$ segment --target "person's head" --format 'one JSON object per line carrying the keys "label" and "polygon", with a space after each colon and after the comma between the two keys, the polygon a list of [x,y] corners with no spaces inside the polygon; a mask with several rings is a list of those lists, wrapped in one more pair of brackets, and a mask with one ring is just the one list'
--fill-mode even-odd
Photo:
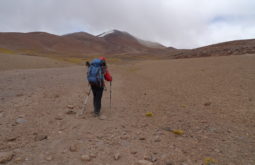
{"label": "person's head", "polygon": [[106,66],[106,58],[102,56],[103,57],[99,57],[99,59],[103,61],[102,66]]}

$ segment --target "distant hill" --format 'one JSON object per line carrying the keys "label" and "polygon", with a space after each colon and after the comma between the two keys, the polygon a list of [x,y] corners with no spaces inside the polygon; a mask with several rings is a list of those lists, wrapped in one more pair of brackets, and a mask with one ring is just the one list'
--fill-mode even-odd
{"label": "distant hill", "polygon": [[255,40],[243,40],[233,41],[216,44],[194,49],[178,49],[171,47],[166,47],[158,43],[140,39],[126,32],[115,30],[110,30],[112,31],[105,32],[97,36],[84,32],[80,32],[72,33],[60,36],[44,32],[17,33],[13,32],[7,33],[0,33],[0,53],[3,52],[7,53],[10,52],[18,54],[37,55],[41,56],[68,57],[84,58],[104,55],[110,57],[119,57],[128,58],[132,57],[143,58],[149,57],[158,58],[181,58],[202,57],[209,56],[232,55],[251,53],[255,53]]}
{"label": "distant hill", "polygon": [[[148,45],[142,43],[137,39],[129,33],[116,30],[112,30],[111,32],[104,33],[98,36],[95,36],[88,33],[82,32],[73,33],[60,36],[43,32],[17,33],[0,33],[0,49],[5,49],[20,53],[32,55],[52,55],[72,57],[83,57],[101,55],[109,55],[107,56],[126,54],[124,55],[133,54],[148,54],[159,48]],[[146,42],[150,41],[143,41]]]}
{"label": "distant hill", "polygon": [[176,58],[184,58],[199,57],[216,56],[220,56],[235,55],[250,54],[255,53],[255,39],[251,39],[247,40],[240,40],[225,42],[211,45],[194,49],[188,50],[179,50],[170,54]]}

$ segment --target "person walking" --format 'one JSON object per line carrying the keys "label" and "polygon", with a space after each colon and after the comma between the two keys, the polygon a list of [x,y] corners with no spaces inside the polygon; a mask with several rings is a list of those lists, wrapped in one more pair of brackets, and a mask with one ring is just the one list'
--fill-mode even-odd
{"label": "person walking", "polygon": [[89,63],[87,61],[86,65],[88,66],[87,78],[92,90],[93,95],[93,99],[94,111],[95,116],[99,116],[100,115],[101,107],[101,102],[103,94],[103,92],[105,88],[105,82],[104,80],[111,82],[112,82],[112,77],[108,70],[105,57],[100,57],[93,60]]}

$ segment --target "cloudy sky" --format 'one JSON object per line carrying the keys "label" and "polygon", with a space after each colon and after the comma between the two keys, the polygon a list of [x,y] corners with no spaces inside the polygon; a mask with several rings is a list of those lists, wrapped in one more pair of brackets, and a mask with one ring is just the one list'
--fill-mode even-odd
{"label": "cloudy sky", "polygon": [[57,34],[63,34],[80,31],[84,31],[96,35],[112,29],[117,29],[128,32],[140,38],[147,40],[156,41],[168,46],[173,46],[179,48],[193,48],[210,44],[220,42],[238,39],[242,39],[255,38],[255,0],[0,0],[0,32],[19,32],[42,31]]}

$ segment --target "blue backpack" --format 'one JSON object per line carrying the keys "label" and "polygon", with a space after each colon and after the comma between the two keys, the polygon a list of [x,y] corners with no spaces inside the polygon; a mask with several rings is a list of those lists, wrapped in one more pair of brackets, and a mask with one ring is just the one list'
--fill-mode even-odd
{"label": "blue backpack", "polygon": [[90,84],[92,84],[96,85],[101,86],[103,85],[104,75],[102,65],[103,65],[103,61],[99,59],[94,59],[90,64],[89,69],[88,67],[87,78]]}

